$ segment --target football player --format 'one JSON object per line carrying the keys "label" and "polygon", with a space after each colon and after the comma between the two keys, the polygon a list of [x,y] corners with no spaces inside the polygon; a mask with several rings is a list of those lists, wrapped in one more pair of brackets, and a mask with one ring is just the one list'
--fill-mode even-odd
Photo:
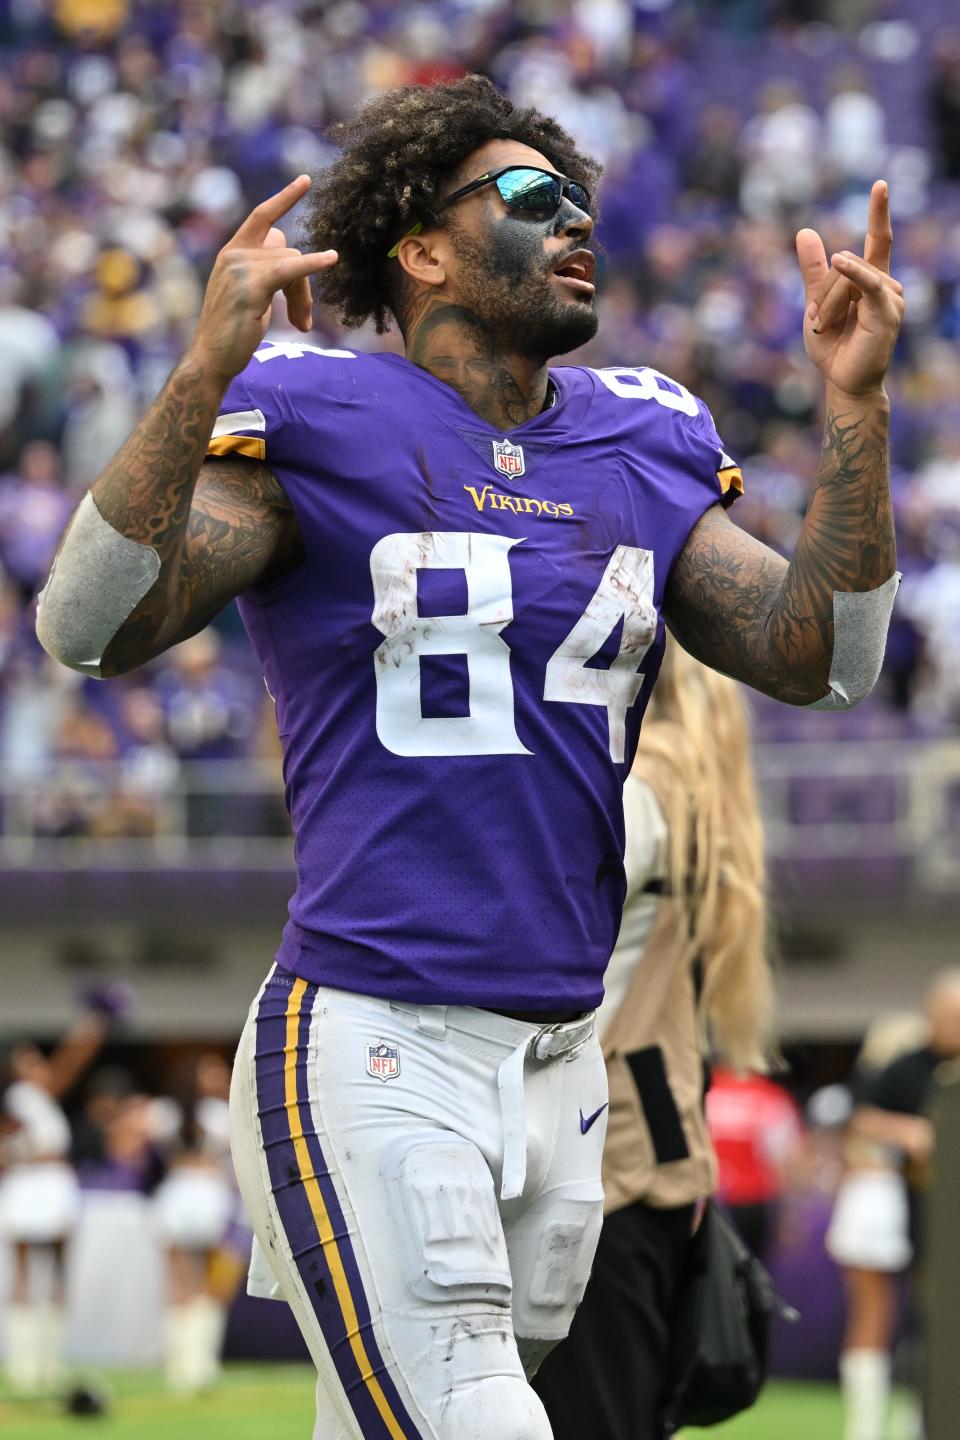
{"label": "football player", "polygon": [[[826,384],[826,428],[817,489],[790,564],[735,527],[725,512],[742,483],[703,403],[650,368],[547,368],[595,334],[595,165],[551,118],[514,107],[481,77],[378,95],[333,133],[341,155],[313,184],[307,255],[288,246],[277,223],[311,188],[305,175],[256,208],[217,257],[195,334],[156,402],[76,511],[42,598],[37,630],[50,652],[86,674],[120,675],[201,628],[234,596],[275,698],[299,877],[278,958],[253,1006],[234,1069],[233,1141],[238,1174],[259,1240],[251,1284],[292,1304],[319,1370],[316,1437],[546,1440],[550,1424],[526,1379],[566,1331],[585,1284],[601,1220],[600,1162],[608,1097],[593,1020],[624,897],[622,790],[662,651],[665,623],[698,658],[792,704],[848,705],[868,693],[878,670],[896,581],[883,380],[902,314],[902,289],[888,274],[891,240],[885,186],[873,189],[866,254],[828,257],[813,231],[797,237],[807,296],[804,341]],[[265,340],[274,293],[283,292],[293,327],[311,330],[311,283],[347,323],[397,321],[406,355],[318,349],[301,340]]]}

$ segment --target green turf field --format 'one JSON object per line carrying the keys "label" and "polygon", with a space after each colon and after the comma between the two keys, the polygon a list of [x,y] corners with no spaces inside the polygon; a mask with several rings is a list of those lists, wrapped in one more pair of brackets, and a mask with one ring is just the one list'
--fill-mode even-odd
{"label": "green turf field", "polygon": [[[313,1393],[312,1371],[302,1366],[229,1366],[222,1386],[215,1393],[196,1399],[184,1399],[166,1394],[157,1372],[120,1372],[101,1379],[113,1394],[109,1418],[68,1418],[53,1401],[13,1401],[0,1389],[0,1434],[4,1440],[133,1440],[259,1440],[309,1440],[312,1427]],[[837,1391],[828,1385],[772,1385],[756,1408],[743,1417],[710,1431],[689,1431],[689,1437],[710,1435],[718,1440],[840,1440],[840,1415]]]}

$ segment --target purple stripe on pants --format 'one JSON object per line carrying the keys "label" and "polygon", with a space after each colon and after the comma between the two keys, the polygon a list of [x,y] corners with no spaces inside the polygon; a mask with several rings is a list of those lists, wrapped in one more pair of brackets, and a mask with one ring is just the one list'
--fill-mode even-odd
{"label": "purple stripe on pants", "polygon": [[[326,1254],[303,1181],[291,1134],[297,1117],[286,1109],[284,1072],[287,1014],[295,981],[287,975],[276,975],[267,983],[258,1008],[256,1031],[256,1076],[258,1109],[271,1186],[285,1235],[340,1380],[366,1440],[393,1440],[354,1355]],[[316,1133],[309,1098],[307,1078],[309,1030],[317,986],[307,985],[301,1001],[295,1066],[297,1109],[313,1172],[323,1198],[356,1313],[358,1328],[371,1368],[401,1430],[408,1440],[418,1440],[419,1432],[406,1411],[379,1350],[356,1258],[338,1197]]]}

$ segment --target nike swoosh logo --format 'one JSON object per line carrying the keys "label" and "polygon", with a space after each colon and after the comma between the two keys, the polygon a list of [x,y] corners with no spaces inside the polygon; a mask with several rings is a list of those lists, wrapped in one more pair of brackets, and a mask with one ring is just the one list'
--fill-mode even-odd
{"label": "nike swoosh logo", "polygon": [[603,1112],[607,1109],[608,1102],[606,1102],[589,1116],[585,1118],[581,1107],[580,1112],[580,1125],[581,1133],[585,1135],[590,1129]]}

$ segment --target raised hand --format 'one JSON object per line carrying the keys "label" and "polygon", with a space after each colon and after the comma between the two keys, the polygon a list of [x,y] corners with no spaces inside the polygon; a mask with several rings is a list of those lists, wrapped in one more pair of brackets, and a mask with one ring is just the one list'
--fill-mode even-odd
{"label": "raised hand", "polygon": [[806,292],[806,310],[803,329],[806,352],[828,384],[850,396],[863,396],[881,390],[904,313],[903,287],[890,274],[892,234],[886,181],[877,181],[872,188],[864,257],[845,251],[835,254],[829,264],[821,237],[811,229],[800,230],[796,238],[797,252]]}
{"label": "raised hand", "polygon": [[279,291],[284,292],[290,323],[303,332],[312,330],[311,276],[337,263],[336,250],[305,254],[287,246],[286,239],[275,223],[300,201],[310,187],[310,177],[302,175],[254,209],[219,253],[209,279],[201,313],[189,350],[211,374],[226,383],[245,367],[268,328],[273,297]]}

